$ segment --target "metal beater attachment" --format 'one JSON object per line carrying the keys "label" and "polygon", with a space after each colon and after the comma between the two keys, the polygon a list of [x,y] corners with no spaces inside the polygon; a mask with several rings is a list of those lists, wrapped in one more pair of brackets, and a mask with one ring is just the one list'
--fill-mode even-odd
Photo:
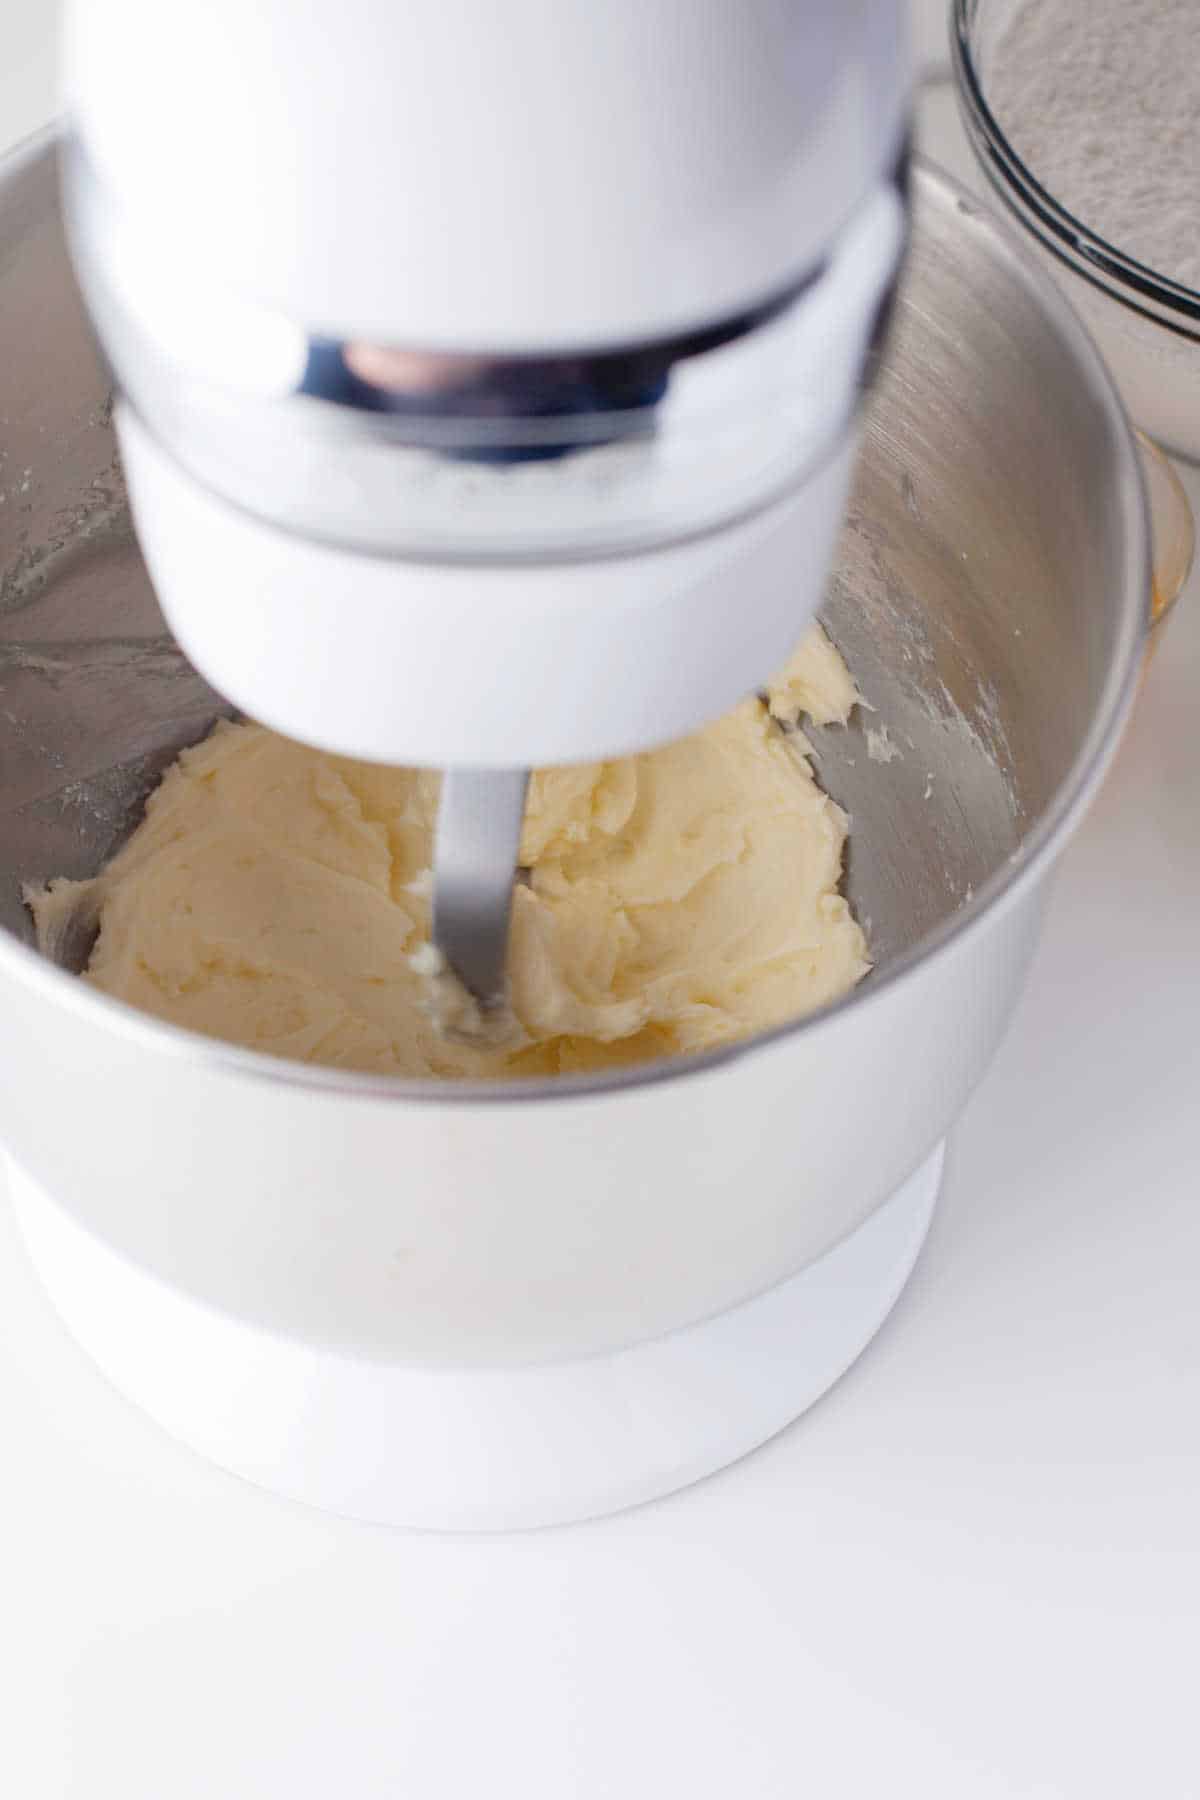
{"label": "metal beater attachment", "polygon": [[431,939],[452,970],[485,1012],[502,1007],[507,1001],[506,969],[512,897],[529,776],[528,769],[492,770],[456,767],[444,773],[434,851],[434,880]]}

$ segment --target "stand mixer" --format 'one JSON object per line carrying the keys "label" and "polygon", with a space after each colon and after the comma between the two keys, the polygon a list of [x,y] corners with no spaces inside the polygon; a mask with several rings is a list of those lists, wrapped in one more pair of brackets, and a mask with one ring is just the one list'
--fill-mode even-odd
{"label": "stand mixer", "polygon": [[[1107,372],[1062,298],[983,212],[936,170],[912,170],[912,235],[886,351],[870,388],[852,494],[821,616],[874,710],[831,729],[808,728],[824,787],[854,820],[844,896],[868,932],[875,969],[841,1003],[720,1050],[575,1076],[418,1080],[298,1062],[177,1027],[77,979],[90,938],[39,949],[24,894],[55,876],[92,878],[130,836],[165,770],[230,710],[169,635],[129,522],[106,371],[99,367],[64,243],[57,142],[51,133],[0,161],[0,341],[20,350],[0,362],[0,1010],[8,1050],[0,1098],[4,1175],[29,1254],[65,1326],[115,1385],[170,1433],[227,1470],[314,1506],[391,1524],[492,1529],[590,1517],[672,1491],[744,1455],[808,1408],[860,1354],[901,1294],[935,1208],[943,1143],[995,1052],[1028,970],[1054,862],[1112,756],[1140,668],[1150,563],[1136,452]],[[535,568],[483,569],[353,555],[266,528],[154,450],[128,401],[119,410],[144,533],[179,584],[181,626],[225,651],[234,694],[313,699],[316,644],[397,735],[419,715],[422,690],[403,656],[386,672],[412,705],[385,714],[377,646],[399,607],[435,640],[439,601],[476,621],[458,658],[534,600],[569,649],[585,567],[562,559],[542,593]],[[700,624],[740,657],[728,614],[740,611],[768,662],[750,553],[692,593]],[[685,718],[702,675],[716,705],[725,673],[690,629],[656,670],[659,721]],[[180,440],[273,470],[252,430],[272,415],[207,384],[204,406],[241,427]],[[813,540],[793,533],[757,560],[765,581],[794,543],[789,637],[811,599],[826,520],[812,501]],[[603,614],[608,672],[654,613],[649,594]],[[521,756],[563,691],[528,683],[553,646],[530,638]],[[467,732],[459,692],[445,670],[422,729]],[[229,335],[261,376],[286,336],[246,325]],[[472,669],[476,698],[513,708],[511,688]],[[325,708],[351,729],[353,694],[331,679]],[[881,766],[870,751],[882,724],[901,753]],[[181,406],[199,390],[174,376],[158,389]],[[292,544],[298,581],[265,577]],[[588,693],[611,711],[623,698],[598,679]],[[568,724],[591,731],[591,699]],[[154,39],[158,74],[177,66]],[[323,464],[330,492],[346,458]],[[275,431],[281,469],[293,446]]]}
{"label": "stand mixer", "polygon": [[[227,1469],[313,1506],[391,1524],[490,1530],[596,1516],[681,1487],[740,1457],[805,1411],[858,1357],[903,1291],[933,1214],[946,1136],[991,1060],[1028,971],[1054,860],[1112,756],[1140,666],[1149,556],[1135,449],[1107,372],[1062,298],[950,181],[915,168],[912,242],[870,401],[834,578],[824,591],[856,449],[855,419],[906,235],[904,66],[895,6],[793,0],[345,1],[339,8],[215,0],[184,15],[142,0],[80,1],[67,16],[67,135],[27,146],[0,168],[0,339],[21,349],[0,368],[0,666],[0,1013],[9,1039],[0,1120],[11,1197],[31,1258],[67,1327],[117,1386],[174,1435]],[[92,878],[130,834],[164,771],[233,707],[333,752],[445,769],[434,906],[441,951],[485,1008],[498,994],[526,767],[632,753],[695,729],[765,682],[786,660],[821,598],[832,636],[899,753],[880,767],[866,719],[810,734],[825,789],[854,821],[844,896],[868,934],[874,971],[838,1004],[710,1052],[555,1078],[418,1079],[303,1063],[180,1028],[79,981],[81,943],[39,950],[24,895],[53,877]],[[73,257],[118,386],[96,365],[65,251],[57,160]],[[131,538],[113,423],[142,552]]]}
{"label": "stand mixer", "polygon": [[484,1008],[502,1000],[508,915],[529,766],[623,756],[689,732],[722,713],[781,667],[820,601],[852,471],[857,397],[903,250],[907,70],[896,0],[607,0],[601,7],[555,1],[345,0],[337,9],[219,0],[181,16],[148,0],[75,5],[67,32],[66,208],[76,266],[120,392],[116,419],[138,535],[167,620],[193,662],[235,706],[287,735],[354,757],[445,769],[434,871],[433,941]]}

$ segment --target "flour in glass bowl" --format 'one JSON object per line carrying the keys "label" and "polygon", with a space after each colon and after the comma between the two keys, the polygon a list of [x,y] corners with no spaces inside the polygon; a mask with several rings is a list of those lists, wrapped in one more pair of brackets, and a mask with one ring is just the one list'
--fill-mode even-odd
{"label": "flour in glass bowl", "polygon": [[1200,4],[1195,0],[1022,0],[995,38],[983,70],[987,103],[1016,153],[1043,188],[1095,236],[1167,279],[1200,292]]}

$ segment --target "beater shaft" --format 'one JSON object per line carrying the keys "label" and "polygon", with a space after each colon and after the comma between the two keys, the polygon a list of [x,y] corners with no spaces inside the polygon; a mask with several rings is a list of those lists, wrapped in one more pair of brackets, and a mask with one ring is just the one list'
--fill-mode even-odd
{"label": "beater shaft", "polygon": [[506,999],[506,966],[513,883],[516,872],[529,773],[527,769],[502,770],[455,767],[444,772],[435,844],[432,939],[455,973],[484,1008],[496,1007]]}

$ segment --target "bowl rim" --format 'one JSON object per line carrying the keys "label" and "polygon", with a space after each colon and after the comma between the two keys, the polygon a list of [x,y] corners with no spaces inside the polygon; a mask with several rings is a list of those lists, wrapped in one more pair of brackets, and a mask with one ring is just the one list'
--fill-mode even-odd
{"label": "bowl rim", "polygon": [[1080,277],[1127,309],[1188,341],[1200,343],[1200,292],[1178,283],[1122,251],[1065,208],[1025,165],[989,106],[973,46],[973,34],[985,0],[952,0],[950,46],[955,88],[968,133],[986,177],[1020,222],[1041,244]]}
{"label": "bowl rim", "polygon": [[[1136,694],[1145,636],[1151,568],[1149,524],[1141,465],[1132,431],[1111,377],[1084,326],[1048,274],[1033,263],[1014,235],[941,168],[920,157],[913,162],[913,197],[936,209],[954,211],[960,229],[986,239],[989,252],[1045,311],[1098,409],[1113,477],[1113,506],[1121,521],[1122,565],[1112,576],[1121,600],[1113,652],[1083,740],[1045,809],[1018,847],[969,900],[913,945],[842,997],[809,1014],[713,1050],[588,1074],[539,1077],[443,1079],[385,1075],[298,1062],[201,1034],[153,1017],[91,987],[6,931],[0,931],[0,971],[55,1005],[137,1044],[223,1074],[335,1094],[354,1101],[453,1107],[588,1099],[598,1103],[632,1088],[693,1079],[805,1038],[854,1010],[864,1014],[919,976],[927,962],[973,944],[1011,909],[1030,897],[1096,793],[1111,761]],[[44,140],[28,142],[0,161],[0,185],[44,148]]]}

